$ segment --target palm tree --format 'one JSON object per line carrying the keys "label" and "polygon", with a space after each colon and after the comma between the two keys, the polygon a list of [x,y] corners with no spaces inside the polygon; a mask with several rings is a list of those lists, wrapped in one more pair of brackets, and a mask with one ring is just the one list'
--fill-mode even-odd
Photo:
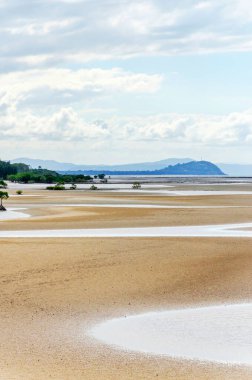
{"label": "palm tree", "polygon": [[8,192],[0,191],[0,211],[6,211],[5,207],[3,205],[3,199],[8,199],[9,197],[9,196]]}

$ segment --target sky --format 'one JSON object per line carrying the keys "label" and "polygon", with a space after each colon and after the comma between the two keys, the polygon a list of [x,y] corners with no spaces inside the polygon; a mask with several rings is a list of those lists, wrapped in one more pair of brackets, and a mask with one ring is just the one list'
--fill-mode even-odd
{"label": "sky", "polygon": [[85,164],[126,163],[158,160],[173,157],[190,157],[197,160],[203,159],[218,162],[252,163],[252,9],[250,0],[178,0],[0,0],[0,158],[7,159],[22,157],[48,159]]}

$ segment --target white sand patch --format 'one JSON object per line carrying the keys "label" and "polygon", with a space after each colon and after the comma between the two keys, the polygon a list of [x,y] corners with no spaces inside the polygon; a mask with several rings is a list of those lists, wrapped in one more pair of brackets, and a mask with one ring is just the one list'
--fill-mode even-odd
{"label": "white sand patch", "polygon": [[0,222],[2,221],[13,220],[26,218],[30,217],[30,215],[19,211],[22,210],[26,210],[22,208],[12,208],[5,211],[0,211]]}
{"label": "white sand patch", "polygon": [[79,204],[50,204],[50,206],[55,207],[88,207],[115,208],[127,208],[160,209],[216,209],[237,208],[252,208],[252,206],[221,206],[223,205],[211,206],[203,205],[199,206],[191,205],[193,206],[183,205],[168,205],[146,204],[117,204],[113,203],[109,204],[89,203],[83,203]]}
{"label": "white sand patch", "polygon": [[146,354],[165,355],[175,358],[182,358],[192,360],[207,361],[232,364],[252,365],[252,303],[246,304],[226,305],[198,308],[194,308],[161,312],[155,312],[134,316],[125,317],[111,320],[100,324],[91,329],[90,335],[109,345],[126,350],[141,352]]}
{"label": "white sand patch", "polygon": [[[208,196],[239,195],[252,195],[252,191],[225,191],[219,190],[221,191],[211,190],[176,190],[172,191],[168,190],[155,190],[157,189],[149,190],[145,189],[133,190],[131,188],[130,192],[141,193],[159,194],[169,196]],[[119,192],[126,192],[128,191],[121,189],[117,189],[119,190],[114,190],[112,191]]]}
{"label": "white sand patch", "polygon": [[206,190],[201,190],[203,191],[197,190],[186,191],[178,190],[180,191],[169,192],[173,194],[169,194],[171,195],[182,196],[200,196],[219,195],[252,195],[252,191],[224,191]]}
{"label": "white sand patch", "polygon": [[52,230],[35,230],[13,231],[0,231],[0,238],[16,238],[20,237],[27,238],[45,238],[49,237],[60,238],[70,238],[87,237],[92,238],[123,237],[243,237],[252,238],[252,223],[242,223],[240,224],[208,225],[204,226],[189,226],[167,227],[153,227],[131,228],[115,228],[93,229],[74,229]]}
{"label": "white sand patch", "polygon": [[37,194],[39,195],[31,194],[24,194],[20,195],[14,194],[9,194],[10,199],[11,198],[16,197],[20,198],[27,197],[39,197],[42,195]]}

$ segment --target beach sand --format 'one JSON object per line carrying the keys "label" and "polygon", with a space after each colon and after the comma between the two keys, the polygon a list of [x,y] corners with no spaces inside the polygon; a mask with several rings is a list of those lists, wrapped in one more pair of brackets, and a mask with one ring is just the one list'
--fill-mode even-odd
{"label": "beach sand", "polygon": [[171,360],[167,358],[128,353],[109,347],[87,337],[87,330],[96,323],[110,318],[156,310],[163,310],[175,307],[184,307],[192,305],[210,305],[225,302],[231,303],[251,299],[252,279],[251,241],[247,239],[148,239],[45,239],[1,241],[1,267],[0,271],[1,291],[0,325],[1,329],[1,377],[10,379],[151,379],[157,376],[162,379],[251,379],[252,370],[244,367],[238,368],[230,366]]}
{"label": "beach sand", "polygon": [[[252,300],[252,258],[251,239],[245,238],[128,238],[22,239],[1,239],[0,296],[0,322],[1,334],[0,357],[0,378],[7,379],[149,379],[153,378],[182,380],[209,379],[252,379],[251,367],[222,365],[193,361],[174,360],[161,356],[152,356],[115,349],[89,337],[87,332],[97,323],[116,317],[167,309],[228,303],[248,302]],[[69,192],[50,196],[45,203],[62,203],[62,207],[43,206],[37,205],[44,201],[38,197],[10,200],[10,204],[25,207],[32,217],[21,221],[1,222],[0,229],[83,228],[160,225],[188,225],[215,223],[252,222],[252,209],[247,208],[229,209],[201,209],[187,210],[87,208],[64,207],[63,203],[75,202],[80,196]],[[243,206],[252,204],[252,196],[212,197],[192,197],[186,204],[225,204]],[[143,196],[107,195],[89,195],[90,202],[108,200],[140,202],[169,203],[168,197]],[[171,202],[181,204],[181,199],[174,198]]]}

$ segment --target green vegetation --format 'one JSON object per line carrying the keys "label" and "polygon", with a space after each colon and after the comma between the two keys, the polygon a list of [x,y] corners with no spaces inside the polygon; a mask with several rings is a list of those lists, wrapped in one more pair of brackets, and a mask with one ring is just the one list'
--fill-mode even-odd
{"label": "green vegetation", "polygon": [[3,205],[3,201],[4,199],[8,199],[9,197],[8,192],[0,191],[0,211],[6,211],[5,207]]}
{"label": "green vegetation", "polygon": [[60,174],[56,172],[51,170],[43,169],[40,167],[37,169],[32,169],[27,165],[20,163],[12,164],[8,161],[0,161],[0,180],[2,180],[0,183],[0,188],[5,188],[4,181],[7,179],[12,182],[25,183],[59,183],[63,184],[66,183],[70,183],[74,184],[77,183],[81,183],[92,182],[93,178],[89,175],[79,174]]}
{"label": "green vegetation", "polygon": [[10,165],[17,171],[15,172],[19,173],[26,172],[30,170],[30,167],[27,165],[23,163],[14,163]]}
{"label": "green vegetation", "polygon": [[140,189],[141,188],[141,184],[138,182],[134,182],[132,186],[132,189]]}
{"label": "green vegetation", "polygon": [[21,190],[17,190],[16,193],[18,195],[22,195],[23,193],[23,191]]}
{"label": "green vegetation", "polygon": [[17,168],[15,167],[9,162],[1,161],[0,159],[0,178],[4,180],[8,178],[6,177],[11,174],[16,174],[17,172]]}
{"label": "green vegetation", "polygon": [[[12,182],[27,184],[28,183],[41,183],[52,184],[54,183],[63,185],[66,183],[72,184],[71,188],[72,190],[76,189],[76,184],[81,183],[85,183],[92,182],[93,178],[89,175],[79,174],[60,174],[54,171],[49,170],[38,167],[38,169],[31,169],[28,165],[21,163],[16,163],[12,164],[9,162],[0,160],[0,188],[6,188],[7,184],[3,181],[7,179]],[[105,175],[99,174],[99,179],[104,180]]]}
{"label": "green vegetation", "polygon": [[50,186],[46,187],[46,190],[65,190],[65,188],[64,184],[60,183],[58,183],[54,186]]}
{"label": "green vegetation", "polygon": [[105,174],[98,174],[98,178],[101,180],[103,180],[105,178]]}
{"label": "green vegetation", "polygon": [[6,189],[8,187],[7,183],[2,180],[0,180],[0,189]]}
{"label": "green vegetation", "polygon": [[9,175],[15,175],[22,172],[29,171],[29,166],[21,163],[18,163],[12,164],[8,161],[4,161],[0,160],[0,179],[6,180]]}
{"label": "green vegetation", "polygon": [[15,182],[27,184],[28,183],[48,183],[46,184],[59,183],[63,184],[66,183],[84,183],[92,181],[92,177],[80,174],[76,175],[62,175],[54,171],[49,170],[45,169],[31,169],[27,172],[25,172],[9,175],[8,178],[11,182]]}
{"label": "green vegetation", "polygon": [[98,190],[97,186],[93,185],[90,187],[90,190]]}

